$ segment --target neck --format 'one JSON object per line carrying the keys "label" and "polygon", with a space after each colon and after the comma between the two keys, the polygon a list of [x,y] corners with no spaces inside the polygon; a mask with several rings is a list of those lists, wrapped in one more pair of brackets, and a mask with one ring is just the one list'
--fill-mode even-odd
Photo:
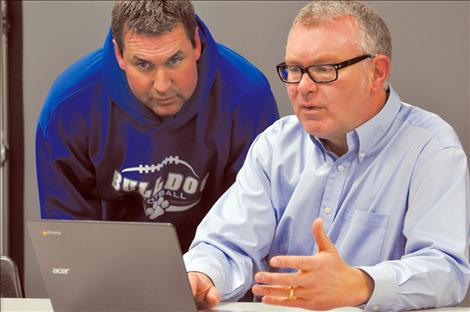
{"label": "neck", "polygon": [[340,157],[341,156],[348,152],[348,147],[346,137],[340,139],[336,140],[332,140],[322,139],[320,140],[324,143],[323,144],[327,150],[332,152],[335,154]]}
{"label": "neck", "polygon": [[[323,143],[326,149],[334,153],[339,156],[343,155],[348,152],[348,147],[346,137],[346,133],[343,137],[327,139],[320,139]],[[381,111],[389,97],[389,89],[385,90],[381,89],[383,90],[379,91],[373,100],[374,105],[371,105],[371,109],[368,117],[363,123],[371,119]],[[362,123],[356,126],[359,127]]]}
{"label": "neck", "polygon": [[389,93],[389,89],[386,90],[382,89],[377,95],[374,100],[373,111],[372,109],[371,115],[368,119],[368,120],[372,118],[379,113],[384,106],[386,102],[388,99]]}
{"label": "neck", "polygon": [[[348,152],[348,147],[346,137],[346,133],[343,137],[327,139],[321,139],[326,149],[334,153],[339,156],[343,155]],[[389,89],[385,90],[383,89],[378,92],[373,100],[374,105],[370,105],[372,109],[369,112],[368,117],[363,123],[371,119],[379,113],[384,106],[389,96]],[[357,127],[361,125],[359,124]]]}

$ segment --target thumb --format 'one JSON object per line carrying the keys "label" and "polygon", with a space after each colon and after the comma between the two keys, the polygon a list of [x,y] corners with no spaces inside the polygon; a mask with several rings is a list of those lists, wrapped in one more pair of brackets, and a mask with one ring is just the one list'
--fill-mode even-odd
{"label": "thumb", "polygon": [[333,243],[332,243],[323,229],[323,219],[321,218],[316,218],[313,224],[313,235],[318,247],[318,252],[327,251],[336,251],[336,249]]}
{"label": "thumb", "polygon": [[203,273],[194,271],[188,273],[189,280],[194,298],[199,308],[209,308],[215,305],[220,301],[221,297],[210,278]]}
{"label": "thumb", "polygon": [[191,272],[187,274],[189,275],[188,276],[193,297],[194,296],[196,296],[198,285],[198,276]]}
{"label": "thumb", "polygon": [[211,287],[208,292],[206,296],[206,300],[208,304],[208,306],[212,307],[220,302],[221,297],[219,293],[215,287]]}

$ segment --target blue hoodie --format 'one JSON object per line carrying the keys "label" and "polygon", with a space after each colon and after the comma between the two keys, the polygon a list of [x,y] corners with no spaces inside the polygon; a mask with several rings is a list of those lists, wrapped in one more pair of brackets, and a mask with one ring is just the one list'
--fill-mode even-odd
{"label": "blue hoodie", "polygon": [[187,250],[193,238],[197,226],[214,203],[233,182],[255,137],[280,116],[269,85],[262,73],[237,53],[215,42],[206,26],[198,18],[198,25],[203,49],[198,65],[198,81],[196,89],[188,101],[174,117],[162,119],[137,99],[129,88],[125,74],[118,65],[110,31],[103,48],[89,54],[70,66],[53,84],[40,115],[36,136],[36,154],[38,183],[42,218],[55,219],[77,219],[156,222],[169,222],[175,225],[183,252]]}

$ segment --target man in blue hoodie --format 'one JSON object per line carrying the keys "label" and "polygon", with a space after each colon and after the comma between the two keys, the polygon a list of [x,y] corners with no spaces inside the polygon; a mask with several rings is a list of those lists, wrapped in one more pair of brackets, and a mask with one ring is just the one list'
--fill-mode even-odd
{"label": "man in blue hoodie", "polygon": [[121,1],[114,6],[112,16],[112,28],[107,37],[103,48],[89,54],[70,66],[54,83],[46,100],[38,123],[36,145],[37,172],[42,218],[55,219],[76,219],[171,222],[176,226],[183,252],[187,250],[198,224],[219,196],[233,183],[253,139],[279,117],[275,101],[267,81],[261,72],[237,53],[215,42],[206,26],[195,14],[190,1]]}

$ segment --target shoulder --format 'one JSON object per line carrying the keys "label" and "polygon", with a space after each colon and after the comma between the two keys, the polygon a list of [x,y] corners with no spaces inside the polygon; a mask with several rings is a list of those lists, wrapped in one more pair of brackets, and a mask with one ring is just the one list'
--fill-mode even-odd
{"label": "shoulder", "polygon": [[315,148],[311,138],[305,131],[298,119],[295,115],[290,115],[281,118],[268,127],[267,129],[257,136],[248,153],[247,160],[250,163],[259,165],[266,172],[270,172],[269,176],[279,169],[278,165],[285,168],[292,168],[294,171],[290,171],[289,175],[296,170],[303,167],[302,165]]}
{"label": "shoulder", "polygon": [[262,72],[255,66],[245,58],[231,49],[221,44],[217,43],[217,46],[220,56],[219,68],[220,80],[230,87],[246,94],[261,93],[270,94],[271,92],[268,81]]}
{"label": "shoulder", "polygon": [[437,168],[445,168],[446,174],[442,175],[438,175],[441,181],[450,178],[452,179],[461,174],[466,174],[468,167],[468,161],[465,151],[457,134],[450,124],[436,114],[402,102],[402,107],[398,116],[403,122],[404,128],[400,135],[401,141],[399,153],[403,155],[413,155],[409,163],[413,165],[412,179],[420,183],[429,179],[430,174],[436,173]]}
{"label": "shoulder", "polygon": [[415,134],[422,137],[426,137],[437,146],[435,147],[446,148],[455,147],[462,148],[462,145],[457,134],[451,125],[438,115],[434,113],[406,103],[402,103],[402,108],[398,115],[398,119],[411,128]]}
{"label": "shoulder", "polygon": [[289,115],[279,119],[272,124],[263,131],[259,136],[256,143],[261,149],[268,147],[271,149],[278,147],[279,148],[285,148],[285,146],[294,145],[299,141],[304,140],[307,135],[298,119],[295,115]]}
{"label": "shoulder", "polygon": [[47,128],[50,121],[57,112],[61,110],[67,110],[71,114],[85,108],[90,101],[85,99],[90,99],[90,97],[95,96],[101,84],[102,58],[102,50],[100,49],[88,54],[69,66],[53,83],[50,89],[43,106],[39,120],[39,124],[43,129]]}
{"label": "shoulder", "polygon": [[248,123],[259,122],[270,124],[279,118],[279,114],[275,98],[268,81],[262,72],[245,58],[234,51],[222,45],[218,44],[219,54],[218,68],[215,83],[218,87],[212,89],[219,94],[219,98],[224,102],[224,107],[228,109],[232,116],[245,116]]}

